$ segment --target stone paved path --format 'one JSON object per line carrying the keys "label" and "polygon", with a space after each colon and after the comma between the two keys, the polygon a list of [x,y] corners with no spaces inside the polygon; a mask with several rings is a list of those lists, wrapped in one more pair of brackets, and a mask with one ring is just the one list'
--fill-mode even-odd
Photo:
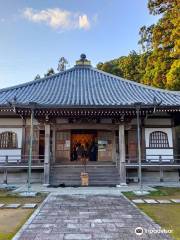
{"label": "stone paved path", "polygon": [[[128,240],[144,239],[161,240],[167,240],[171,239],[169,236],[163,233],[146,233],[145,229],[160,229],[160,227],[143,214],[134,206],[122,196],[74,195],[50,195],[43,204],[39,212],[36,212],[36,215],[32,217],[29,221],[14,239],[23,240],[77,240],[103,240],[107,239]],[[135,227],[143,227],[144,232],[140,237],[135,234]]]}

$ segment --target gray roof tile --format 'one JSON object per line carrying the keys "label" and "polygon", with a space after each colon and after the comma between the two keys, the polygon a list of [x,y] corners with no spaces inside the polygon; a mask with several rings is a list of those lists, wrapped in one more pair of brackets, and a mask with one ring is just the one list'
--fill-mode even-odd
{"label": "gray roof tile", "polygon": [[175,106],[180,105],[180,94],[147,86],[106,73],[91,67],[76,66],[66,71],[61,72],[39,80],[35,80],[24,84],[0,90],[0,105],[6,104],[8,101],[12,101],[15,96],[18,102],[26,104],[32,101],[44,105],[71,106],[79,106],[81,105],[94,106],[128,105],[136,102],[141,102],[145,104],[151,104],[155,96],[158,101],[162,100],[162,105],[168,105]]}

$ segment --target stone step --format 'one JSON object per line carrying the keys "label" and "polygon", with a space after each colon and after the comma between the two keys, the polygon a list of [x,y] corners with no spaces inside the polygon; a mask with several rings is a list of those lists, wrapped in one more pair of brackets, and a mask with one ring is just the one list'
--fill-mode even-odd
{"label": "stone step", "polygon": [[[96,181],[98,182],[89,182],[89,186],[116,186],[118,184],[120,183],[118,181],[112,182],[110,181],[106,182],[102,182]],[[65,186],[79,186],[81,185],[81,181],[70,181],[62,182],[64,181],[60,182],[62,181],[54,181],[52,184],[52,185],[56,185],[65,184]]]}
{"label": "stone step", "polygon": [[[106,172],[109,173],[113,173],[118,171],[115,169],[102,169],[104,170],[90,169],[86,168],[86,171],[91,173],[95,172],[102,173]],[[71,173],[76,172],[81,172],[85,170],[83,167],[82,169],[74,170],[75,169],[69,170],[64,169],[54,170],[50,170],[56,173],[60,172],[64,172],[69,173],[67,172]]]}
{"label": "stone step", "polygon": [[[109,179],[107,178],[114,179],[119,178],[119,175],[117,174],[113,175],[109,175],[103,174],[105,175],[92,174],[88,174],[90,179],[97,179],[95,178],[100,179]],[[64,178],[72,178],[70,179],[75,178],[80,178],[81,176],[80,172],[79,174],[66,174],[68,175],[64,174],[58,174],[58,175],[51,173],[50,177],[59,179]]]}
{"label": "stone step", "polygon": [[[108,177],[112,177],[117,176],[119,175],[115,173],[114,174],[106,173],[90,173],[86,171],[88,173],[89,177],[106,177],[104,176]],[[51,173],[51,176],[66,177],[80,176],[81,174],[81,172],[77,173],[53,173],[55,172]]]}
{"label": "stone step", "polygon": [[[103,173],[101,174],[105,173],[109,174],[107,173],[115,173],[118,171],[114,169],[115,170],[109,170],[105,169],[104,171],[102,170],[98,171],[100,170],[92,170],[86,169],[86,171],[86,172],[91,173]],[[65,170],[63,169],[58,171],[56,170],[54,171],[55,170],[50,170],[52,171],[55,173],[61,173],[59,172],[64,173],[77,173],[84,172],[85,170],[85,169],[80,169],[75,171],[73,170],[69,171],[71,170]]]}
{"label": "stone step", "polygon": [[[119,184],[119,176],[118,169],[114,166],[87,166],[86,168],[86,172],[88,172],[89,176],[89,185],[94,186],[107,186]],[[78,185],[82,184],[81,183],[80,173],[84,171],[84,166],[61,166],[57,167],[51,167],[50,180],[50,184],[55,185],[61,184],[63,183],[68,186]]]}

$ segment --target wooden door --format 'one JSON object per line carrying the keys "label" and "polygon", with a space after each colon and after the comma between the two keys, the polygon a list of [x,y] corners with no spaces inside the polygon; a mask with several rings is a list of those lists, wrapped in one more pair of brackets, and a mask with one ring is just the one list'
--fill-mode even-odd
{"label": "wooden door", "polygon": [[112,161],[112,155],[113,139],[113,135],[112,131],[98,131],[98,161]]}
{"label": "wooden door", "polygon": [[71,150],[70,135],[71,137],[70,131],[57,131],[56,134],[56,160],[55,158],[56,163],[59,162],[66,161],[70,161],[70,148]]}

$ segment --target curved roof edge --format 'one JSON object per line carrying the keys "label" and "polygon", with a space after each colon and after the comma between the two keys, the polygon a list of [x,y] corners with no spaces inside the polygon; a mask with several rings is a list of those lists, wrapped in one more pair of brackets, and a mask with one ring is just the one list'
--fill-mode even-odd
{"label": "curved roof edge", "polygon": [[110,73],[108,73],[98,69],[91,66],[87,66],[75,65],[75,66],[64,71],[56,73],[52,75],[45,77],[43,77],[37,80],[33,80],[28,82],[20,83],[22,84],[14,85],[9,87],[3,88],[0,89],[0,93],[15,89],[28,86],[41,82],[48,80],[51,78],[64,74],[70,72],[75,69],[80,68],[90,68],[95,71],[118,80],[125,82],[127,82],[134,85],[142,87],[153,90],[164,92],[176,95],[180,95],[180,91],[173,91],[165,89],[163,89],[151,86],[136,82],[132,80],[126,79]]}

